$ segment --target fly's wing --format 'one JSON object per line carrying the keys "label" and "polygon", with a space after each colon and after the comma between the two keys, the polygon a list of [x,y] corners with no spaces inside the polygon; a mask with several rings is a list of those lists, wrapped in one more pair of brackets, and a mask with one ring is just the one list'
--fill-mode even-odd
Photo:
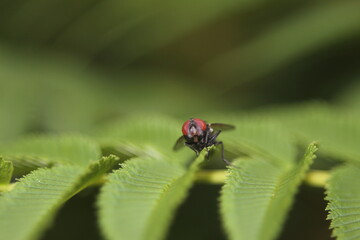
{"label": "fly's wing", "polygon": [[184,146],[184,144],[186,141],[185,137],[183,136],[181,136],[176,142],[173,148],[174,151],[175,149],[175,151],[180,149],[180,148]]}
{"label": "fly's wing", "polygon": [[217,130],[225,131],[235,129],[235,126],[227,124],[219,123],[211,123],[210,126],[214,131],[219,131]]}

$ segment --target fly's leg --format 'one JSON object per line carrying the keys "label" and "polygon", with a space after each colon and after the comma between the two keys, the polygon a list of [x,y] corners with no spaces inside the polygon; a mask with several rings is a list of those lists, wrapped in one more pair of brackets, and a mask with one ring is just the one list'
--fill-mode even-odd
{"label": "fly's leg", "polygon": [[210,144],[214,142],[215,146],[216,145],[215,141],[218,136],[221,132],[221,130],[218,131],[208,139],[208,141],[209,145],[213,145],[212,144]]}
{"label": "fly's leg", "polygon": [[191,144],[185,143],[185,145],[189,147],[191,149],[196,153],[196,156],[199,156],[199,151],[192,146]]}
{"label": "fly's leg", "polygon": [[235,167],[232,163],[225,159],[224,154],[224,146],[222,141],[219,141],[214,143],[215,147],[217,145],[221,145],[222,160],[228,165]]}
{"label": "fly's leg", "polygon": [[205,131],[205,134],[202,142],[206,144],[207,144],[210,131]]}

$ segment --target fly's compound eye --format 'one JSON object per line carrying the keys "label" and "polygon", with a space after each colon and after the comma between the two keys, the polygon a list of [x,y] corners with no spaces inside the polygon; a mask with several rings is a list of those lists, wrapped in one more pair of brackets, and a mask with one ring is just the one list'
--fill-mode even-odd
{"label": "fly's compound eye", "polygon": [[182,129],[183,136],[184,135],[188,135],[189,131],[190,120],[188,120],[183,124]]}
{"label": "fly's compound eye", "polygon": [[190,138],[194,136],[198,136],[202,135],[205,130],[206,132],[207,126],[206,122],[200,119],[196,118],[195,119],[191,119],[186,121],[183,125],[182,127],[182,131],[183,135],[190,137]]}
{"label": "fly's compound eye", "polygon": [[203,131],[205,131],[207,127],[207,124],[205,123],[206,122],[198,118],[194,118],[196,119],[193,119],[193,121],[195,124],[196,125]]}

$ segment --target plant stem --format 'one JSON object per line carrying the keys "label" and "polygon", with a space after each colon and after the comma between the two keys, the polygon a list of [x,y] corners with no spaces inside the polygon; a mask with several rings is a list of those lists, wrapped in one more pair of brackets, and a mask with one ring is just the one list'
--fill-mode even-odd
{"label": "plant stem", "polygon": [[228,174],[227,170],[201,170],[197,172],[195,176],[195,181],[199,183],[212,184],[223,184],[225,181],[227,173]]}
{"label": "plant stem", "polygon": [[[202,170],[198,172],[197,172],[195,177],[195,181],[199,183],[212,184],[222,184],[225,182],[226,176],[229,173],[225,170]],[[324,187],[326,183],[330,176],[330,175],[329,171],[317,170],[310,170],[307,174],[304,180],[306,184],[307,184],[314,187]]]}
{"label": "plant stem", "polygon": [[12,190],[15,185],[15,183],[12,183],[8,184],[1,184],[0,187],[0,192],[6,192]]}
{"label": "plant stem", "polygon": [[316,187],[325,187],[325,186],[331,175],[329,171],[319,170],[310,170],[307,174],[305,178],[305,183],[306,183],[311,186]]}

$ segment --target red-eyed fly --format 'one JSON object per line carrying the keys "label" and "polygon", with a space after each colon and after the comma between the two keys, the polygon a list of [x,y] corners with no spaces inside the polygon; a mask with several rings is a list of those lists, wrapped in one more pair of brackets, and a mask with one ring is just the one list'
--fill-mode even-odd
{"label": "red-eyed fly", "polygon": [[184,123],[182,127],[182,131],[183,135],[178,139],[173,148],[175,150],[179,149],[185,145],[192,149],[196,153],[197,157],[202,150],[207,147],[215,145],[221,145],[222,153],[222,160],[227,164],[231,165],[231,163],[224,158],[224,146],[222,141],[216,141],[216,139],[221,132],[221,131],[230,130],[236,128],[232,125],[225,124],[219,123],[212,123],[210,124],[198,118],[191,118]]}

